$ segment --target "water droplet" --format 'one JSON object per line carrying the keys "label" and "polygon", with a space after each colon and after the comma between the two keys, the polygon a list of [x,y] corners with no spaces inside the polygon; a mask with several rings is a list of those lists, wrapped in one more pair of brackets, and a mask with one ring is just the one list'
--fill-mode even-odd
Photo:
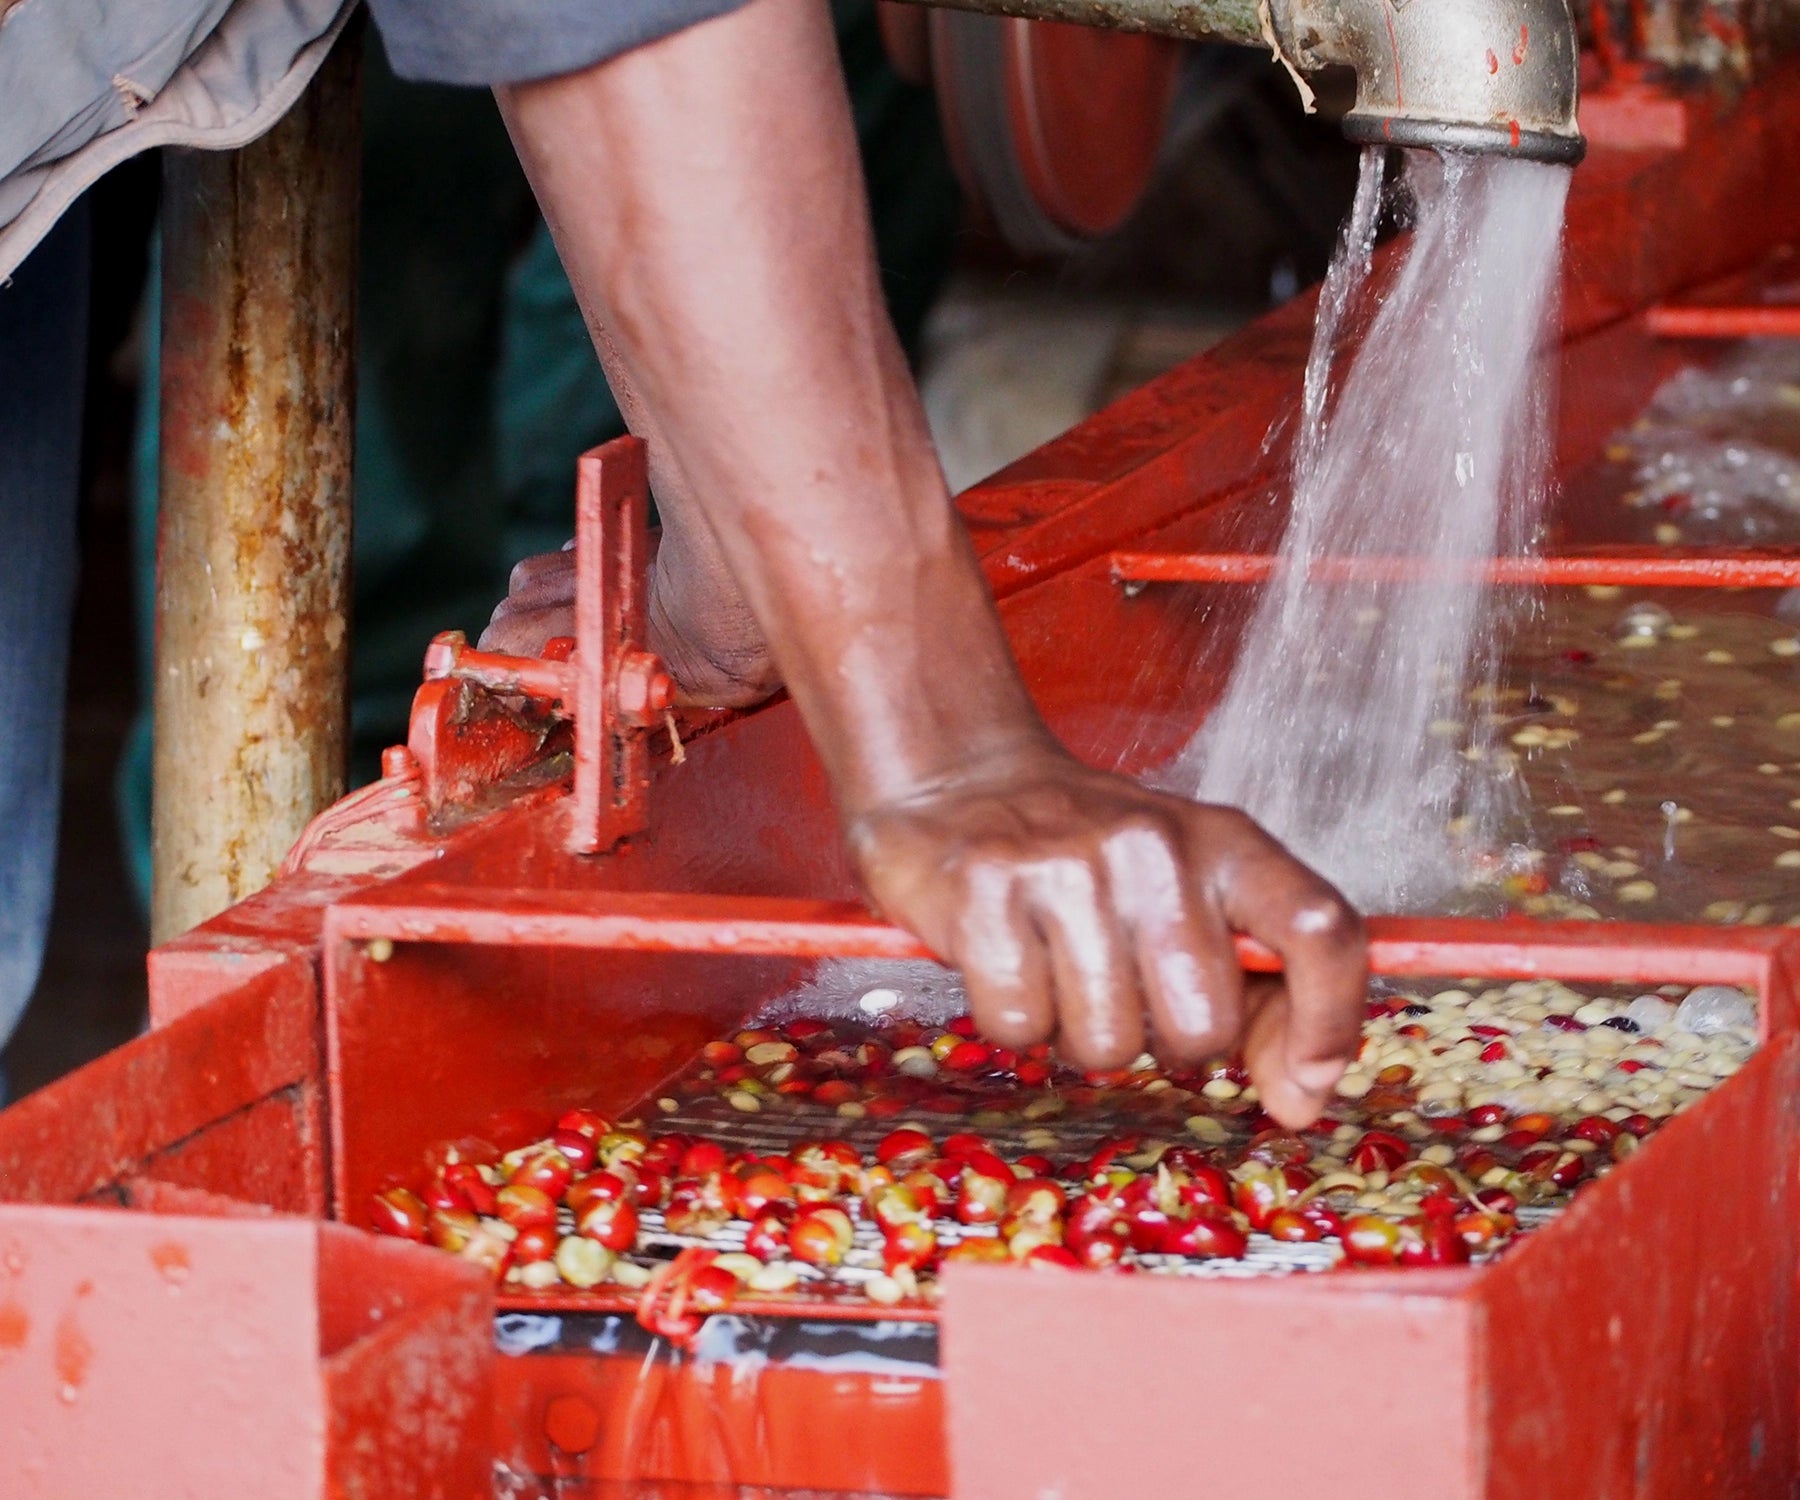
{"label": "water droplet", "polygon": [[895,990],[888,988],[877,988],[866,991],[859,999],[857,1004],[866,1014],[879,1015],[897,1007],[901,1001],[901,995]]}
{"label": "water droplet", "polygon": [[1661,638],[1674,623],[1674,618],[1668,610],[1652,602],[1644,601],[1632,605],[1619,618],[1614,628],[1614,637],[1622,639],[1632,637]]}
{"label": "water droplet", "polygon": [[1699,986],[1688,994],[1674,1014],[1674,1022],[1677,1028],[1702,1036],[1740,1028],[1752,1028],[1756,1022],[1755,1006],[1741,991],[1733,986],[1719,985]]}
{"label": "water droplet", "polygon": [[1669,800],[1660,804],[1660,810],[1665,818],[1665,824],[1663,840],[1663,858],[1665,862],[1671,862],[1676,858],[1675,840],[1677,827],[1680,821],[1681,808],[1676,802]]}
{"label": "water droplet", "polygon": [[1650,993],[1635,998],[1626,1009],[1625,1017],[1645,1033],[1654,1033],[1669,1024],[1676,1014],[1676,1007],[1664,998]]}

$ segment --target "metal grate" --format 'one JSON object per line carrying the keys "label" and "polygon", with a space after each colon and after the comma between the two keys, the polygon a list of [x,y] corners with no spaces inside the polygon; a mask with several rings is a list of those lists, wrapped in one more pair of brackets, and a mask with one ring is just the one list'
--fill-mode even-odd
{"label": "metal grate", "polygon": [[[816,1106],[797,1105],[778,1113],[743,1114],[711,1097],[689,1100],[674,1112],[652,1112],[646,1119],[653,1129],[708,1137],[732,1150],[771,1154],[787,1153],[802,1144],[827,1138],[844,1140],[867,1155],[891,1130],[910,1125],[941,1136],[947,1124],[964,1129],[968,1122],[937,1114],[909,1113],[878,1119],[848,1119]],[[1124,1262],[1146,1272],[1202,1278],[1240,1279],[1325,1271],[1342,1264],[1342,1250],[1335,1242],[1290,1244],[1253,1232],[1247,1256],[1239,1260],[1196,1260],[1178,1256],[1128,1252]],[[1156,1136],[1156,1127],[1131,1118],[1079,1115],[981,1130],[1001,1155],[1016,1156],[1034,1149],[1023,1139],[1028,1131],[1052,1130],[1058,1138],[1057,1155],[1067,1158],[1090,1155],[1103,1139],[1130,1131]],[[880,1230],[873,1223],[854,1215],[854,1242],[842,1265],[828,1270],[795,1263],[802,1280],[784,1297],[830,1301],[848,1291],[859,1293],[882,1271]],[[651,1265],[688,1246],[704,1246],[723,1251],[742,1250],[746,1225],[735,1219],[705,1238],[668,1232],[658,1210],[642,1214],[640,1239],[644,1250],[632,1258]],[[944,1249],[966,1238],[994,1235],[989,1226],[964,1226],[940,1217],[933,1225]],[[1522,1232],[1529,1232],[1556,1216],[1557,1208],[1523,1208],[1519,1216]]]}

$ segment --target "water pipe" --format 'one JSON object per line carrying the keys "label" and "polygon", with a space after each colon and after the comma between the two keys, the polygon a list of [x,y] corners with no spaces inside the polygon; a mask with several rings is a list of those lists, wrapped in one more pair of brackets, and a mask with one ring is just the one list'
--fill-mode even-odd
{"label": "water pipe", "polygon": [[1304,75],[1331,65],[1348,65],[1357,73],[1357,99],[1342,124],[1352,141],[1496,154],[1568,164],[1581,160],[1586,144],[1576,124],[1578,39],[1568,0],[922,0],[952,8],[1189,38],[1268,46],[1292,73],[1308,105],[1312,99]]}

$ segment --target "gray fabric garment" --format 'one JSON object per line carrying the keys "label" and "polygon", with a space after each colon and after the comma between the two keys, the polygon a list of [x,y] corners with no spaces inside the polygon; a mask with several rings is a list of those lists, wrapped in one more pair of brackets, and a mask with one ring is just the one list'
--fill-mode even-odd
{"label": "gray fabric garment", "polygon": [[21,0],[0,23],[0,96],[9,102],[0,120],[0,174],[10,179],[3,192],[14,189],[16,172],[64,157],[98,135],[127,122],[141,104],[160,93],[184,60],[209,36],[228,7],[229,0],[169,0],[166,4],[121,6],[110,0]]}
{"label": "gray fabric garment", "polygon": [[8,277],[78,195],[114,165],[146,149],[167,144],[224,149],[244,145],[269,129],[302,93],[352,11],[357,0],[21,0],[0,19],[0,252],[0,278]]}
{"label": "gray fabric garment", "polygon": [[489,86],[566,74],[738,8],[748,0],[369,0],[392,65],[400,77],[430,82]]}
{"label": "gray fabric garment", "polygon": [[[271,127],[306,88],[357,0],[20,0],[0,17],[0,278],[9,276],[72,202],[107,170],[140,151],[165,144],[227,150],[245,144]],[[570,72],[740,7],[747,0],[371,0],[396,72],[423,81],[471,85],[518,82]]]}

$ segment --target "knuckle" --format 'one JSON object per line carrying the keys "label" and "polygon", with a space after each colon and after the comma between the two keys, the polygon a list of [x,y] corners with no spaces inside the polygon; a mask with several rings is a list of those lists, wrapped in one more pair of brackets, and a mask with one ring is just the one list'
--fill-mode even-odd
{"label": "knuckle", "polygon": [[1289,919],[1289,930],[1297,937],[1321,941],[1337,947],[1349,947],[1363,942],[1363,923],[1361,917],[1342,898],[1331,892],[1322,892],[1303,899],[1297,904]]}
{"label": "knuckle", "polygon": [[1260,825],[1247,813],[1239,808],[1221,805],[1207,808],[1209,831],[1215,837],[1221,835],[1231,838],[1261,841],[1267,837]]}
{"label": "knuckle", "polygon": [[1024,879],[1034,901],[1044,907],[1080,917],[1086,923],[1095,919],[1102,882],[1100,873],[1090,851],[1045,852],[1034,858],[1015,856],[1017,870]]}
{"label": "knuckle", "polygon": [[1298,938],[1345,949],[1363,944],[1363,920],[1347,902],[1333,891],[1320,891],[1298,902],[1287,920],[1289,931]]}
{"label": "knuckle", "polygon": [[1177,836],[1176,819],[1172,812],[1151,806],[1138,806],[1120,815],[1114,825],[1114,837],[1141,842],[1169,843]]}
{"label": "knuckle", "polygon": [[1178,817],[1155,809],[1141,809],[1121,815],[1107,831],[1103,840],[1102,861],[1115,876],[1125,874],[1156,875],[1168,880],[1183,862],[1184,841]]}
{"label": "knuckle", "polygon": [[966,902],[981,904],[1000,898],[1006,894],[1017,874],[1017,853],[1005,841],[992,838],[975,838],[964,843],[952,853],[947,869]]}

